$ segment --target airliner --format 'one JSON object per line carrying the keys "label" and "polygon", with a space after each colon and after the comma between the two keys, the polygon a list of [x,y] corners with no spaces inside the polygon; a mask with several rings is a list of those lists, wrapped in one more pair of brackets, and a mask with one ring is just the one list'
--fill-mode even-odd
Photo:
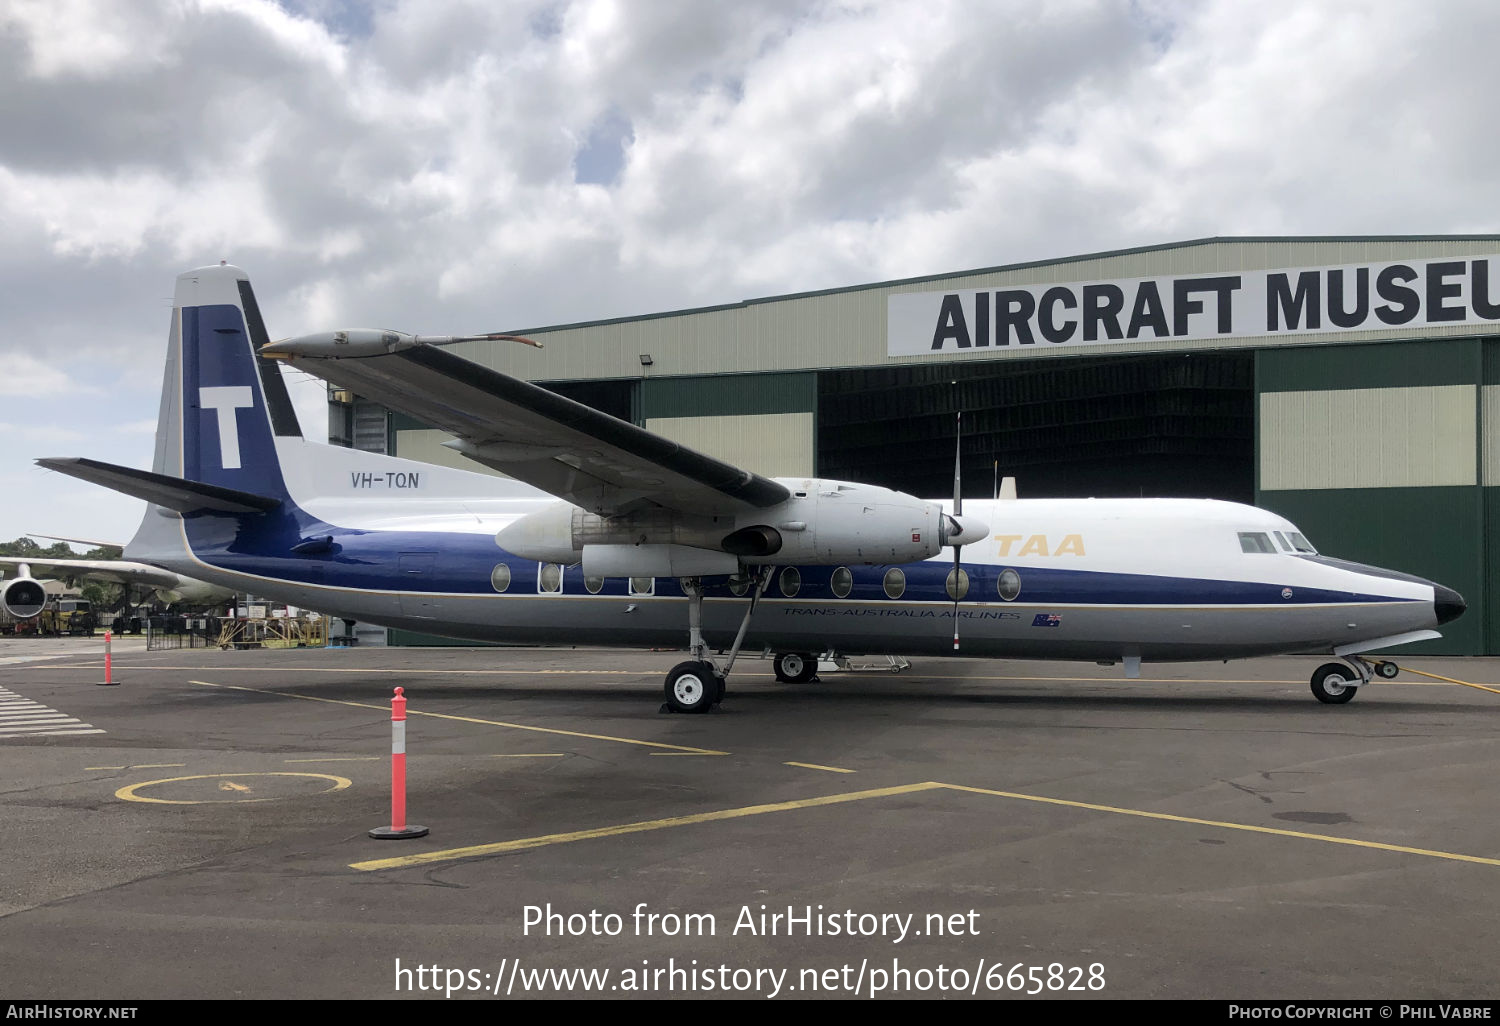
{"label": "airliner", "polygon": [[154,600],[168,605],[179,604],[196,607],[212,606],[227,602],[234,597],[234,592],[229,589],[190,578],[160,567],[123,559],[79,559],[40,557],[2,557],[0,561],[0,571],[9,577],[0,584],[0,600],[12,617],[23,620],[39,616],[46,603],[44,580],[60,579],[68,581],[96,579],[124,585],[134,593],[138,602]]}
{"label": "airliner", "polygon": [[[664,711],[697,713],[721,703],[734,660],[746,647],[774,652],[780,680],[809,681],[820,653],[1084,660],[1121,665],[1131,677],[1147,662],[1233,659],[1279,653],[1328,653],[1309,681],[1319,702],[1343,704],[1375,676],[1395,677],[1397,664],[1367,654],[1434,637],[1466,607],[1456,591],[1422,578],[1323,556],[1289,520],[1250,505],[1193,499],[1005,499],[981,503],[933,501],[859,482],[760,476],[456,355],[447,343],[507,336],[421,336],[371,329],[325,332],[270,342],[247,274],[222,263],[177,278],[153,469],[146,471],[75,457],[37,460],[45,467],[147,500],[147,512],[125,556],[188,577],[358,621],[479,642],[687,647],[663,683]],[[311,442],[303,438],[276,361],[286,362],[453,435],[450,447],[505,478]]]}

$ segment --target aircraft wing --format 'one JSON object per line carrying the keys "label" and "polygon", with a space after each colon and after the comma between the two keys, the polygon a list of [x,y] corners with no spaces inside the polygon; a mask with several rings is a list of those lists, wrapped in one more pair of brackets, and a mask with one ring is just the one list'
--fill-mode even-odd
{"label": "aircraft wing", "polygon": [[34,575],[44,578],[98,578],[122,584],[136,584],[162,588],[176,588],[181,582],[180,576],[172,572],[146,564],[121,560],[84,560],[19,557],[0,557],[0,568],[14,570],[22,564],[28,565]]}
{"label": "aircraft wing", "polygon": [[530,384],[426,344],[370,356],[333,356],[314,336],[264,346],[262,355],[295,360],[295,367],[455,435],[453,448],[474,460],[598,514],[609,516],[653,506],[707,515],[733,514],[776,505],[791,497],[787,487]]}

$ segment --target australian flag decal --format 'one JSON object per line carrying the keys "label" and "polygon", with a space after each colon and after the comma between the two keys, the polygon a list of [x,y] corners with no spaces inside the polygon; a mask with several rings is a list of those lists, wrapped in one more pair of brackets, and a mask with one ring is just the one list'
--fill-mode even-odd
{"label": "australian flag decal", "polygon": [[1034,616],[1032,627],[1059,627],[1061,620],[1061,616],[1057,614],[1039,613]]}

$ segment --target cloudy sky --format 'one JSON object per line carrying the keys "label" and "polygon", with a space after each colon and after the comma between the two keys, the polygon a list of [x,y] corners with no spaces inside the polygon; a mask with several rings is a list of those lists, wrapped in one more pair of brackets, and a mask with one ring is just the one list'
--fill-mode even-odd
{"label": "cloudy sky", "polygon": [[[1500,133],[1494,130],[1500,4],[1477,2],[926,0],[911,3],[667,0],[139,0],[0,0],[0,541],[29,532],[127,540],[142,504],[32,467],[31,458],[71,454],[148,467],[174,275],[224,258],[250,272],[273,337],[362,324],[455,334],[601,318],[1216,235],[1497,232]],[[292,384],[309,438],[326,434],[322,384],[306,378]]]}

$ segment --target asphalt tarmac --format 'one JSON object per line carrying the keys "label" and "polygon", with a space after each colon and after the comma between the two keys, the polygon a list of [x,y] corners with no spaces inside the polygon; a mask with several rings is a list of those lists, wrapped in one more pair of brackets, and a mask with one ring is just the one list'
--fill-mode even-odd
{"label": "asphalt tarmac", "polygon": [[[1495,999],[1500,931],[1500,694],[1414,675],[1369,684],[1350,705],[1319,705],[1307,688],[1317,657],[1145,667],[1141,681],[1096,665],[924,659],[902,673],[840,672],[803,686],[776,683],[768,660],[741,659],[721,710],[698,716],[660,714],[662,676],[680,654],[589,649],[145,650],[138,640],[114,644],[113,686],[103,687],[102,639],[0,640],[0,811],[5,827],[0,899],[0,998],[13,999],[686,997],[944,997],[1298,999]],[[407,692],[407,819],[431,831],[419,840],[372,840],[369,830],[391,824],[392,688]],[[1500,689],[1500,661],[1410,657],[1410,667]]]}

